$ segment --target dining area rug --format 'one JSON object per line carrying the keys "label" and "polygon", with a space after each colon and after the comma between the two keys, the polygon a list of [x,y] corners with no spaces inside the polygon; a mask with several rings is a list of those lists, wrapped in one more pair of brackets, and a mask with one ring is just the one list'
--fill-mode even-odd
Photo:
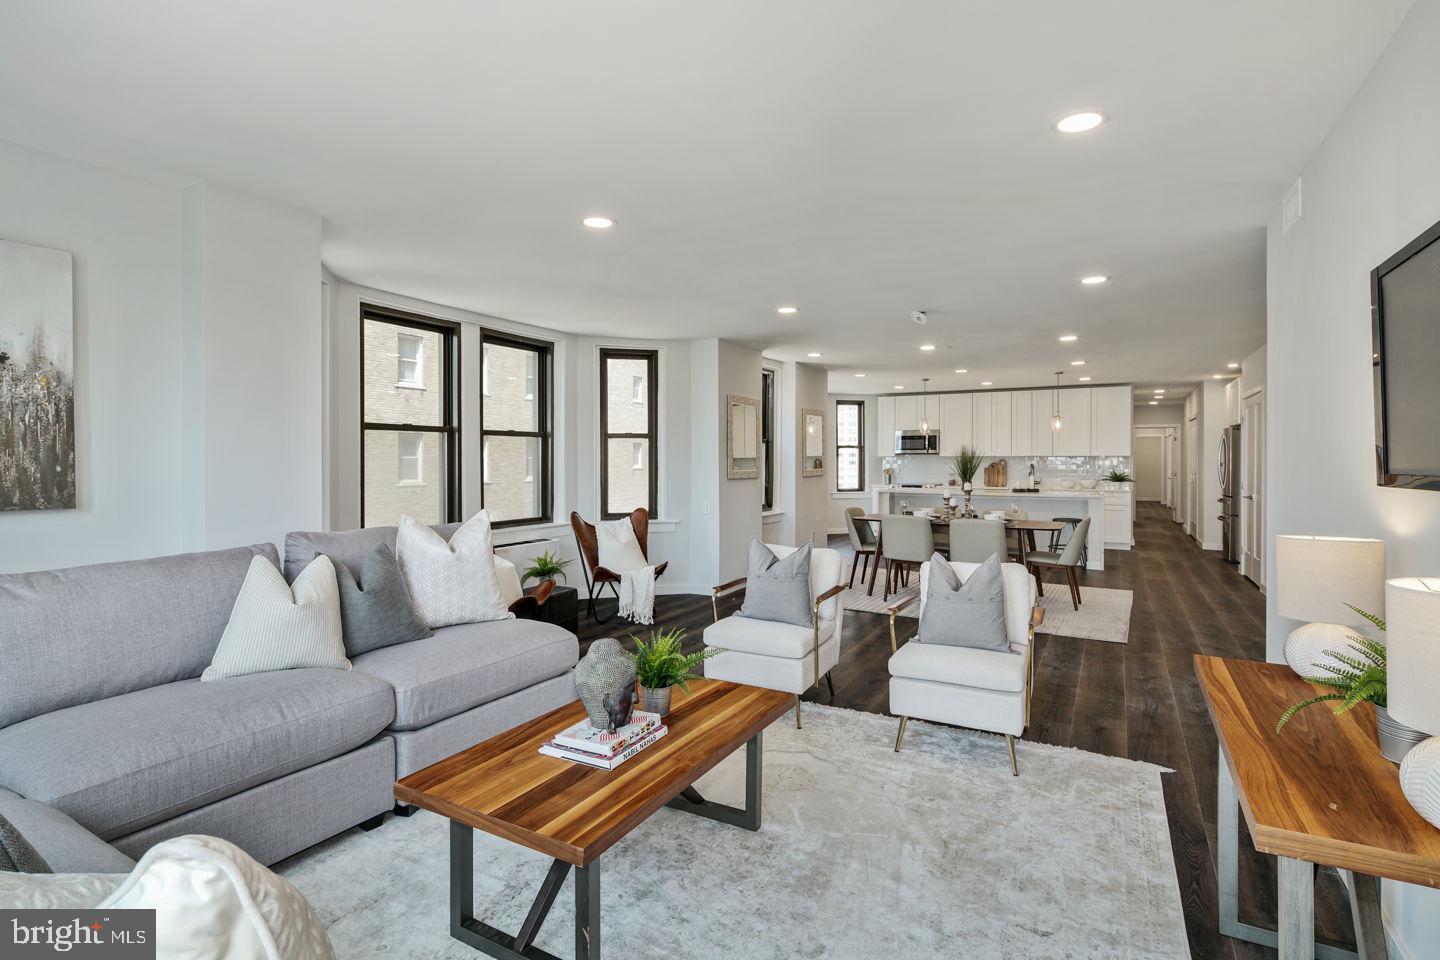
{"label": "dining area rug", "polygon": [[[1046,583],[1047,593],[1038,600],[1045,611],[1044,621],[1036,632],[1080,639],[1089,639],[1119,643],[1128,643],[1133,595],[1131,590],[1081,586],[1081,605],[1078,611],[1074,609],[1067,586],[1063,583]],[[883,597],[879,583],[872,595],[860,588],[847,588],[841,596],[843,608],[848,611],[885,614],[888,607],[900,601],[914,599],[899,614],[903,617],[915,618],[919,616],[918,585],[912,576],[912,585]]]}

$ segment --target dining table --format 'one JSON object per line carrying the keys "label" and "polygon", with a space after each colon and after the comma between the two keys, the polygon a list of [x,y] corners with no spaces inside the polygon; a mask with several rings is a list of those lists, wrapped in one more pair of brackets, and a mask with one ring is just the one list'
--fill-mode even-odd
{"label": "dining table", "polygon": [[[1018,563],[1025,566],[1027,554],[1037,549],[1035,538],[1036,532],[1048,532],[1052,535],[1064,530],[1067,525],[1064,521],[1019,519],[1005,519],[1006,531],[1013,530],[1017,532]],[[870,570],[866,593],[872,596],[877,572],[883,555],[883,527],[881,523],[884,515],[876,513],[858,515],[857,520],[871,523],[876,529],[876,546],[874,560]],[[932,530],[947,531],[950,519],[939,516],[931,516]]]}

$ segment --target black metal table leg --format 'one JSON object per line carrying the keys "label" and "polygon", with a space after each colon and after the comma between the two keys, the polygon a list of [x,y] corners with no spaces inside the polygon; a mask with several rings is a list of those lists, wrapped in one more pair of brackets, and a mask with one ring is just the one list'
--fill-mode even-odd
{"label": "black metal table leg", "polygon": [[758,733],[746,744],[746,796],[744,809],[708,801],[692,786],[686,788],[669,802],[666,806],[753,831],[759,831],[761,824],[761,795],[763,775],[763,760],[762,733]]}
{"label": "black metal table leg", "polygon": [[[451,820],[450,838],[451,876],[450,909],[452,937],[498,960],[559,960],[555,956],[533,945],[534,938],[543,924],[570,868],[568,863],[558,860],[553,861],[517,936],[512,936],[475,918],[473,914],[473,828]],[[600,960],[600,904],[599,861],[576,868],[576,960]]]}

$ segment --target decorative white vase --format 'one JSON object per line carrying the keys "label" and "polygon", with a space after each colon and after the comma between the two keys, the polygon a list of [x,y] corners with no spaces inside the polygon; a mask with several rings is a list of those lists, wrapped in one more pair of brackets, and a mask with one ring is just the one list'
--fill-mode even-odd
{"label": "decorative white vase", "polygon": [[1356,628],[1330,623],[1309,623],[1299,627],[1288,636],[1284,645],[1285,660],[1292,670],[1302,677],[1307,678],[1325,674],[1321,667],[1328,665],[1339,668],[1343,666],[1327,654],[1332,650],[1360,657],[1360,651],[1350,638],[1358,632]]}
{"label": "decorative white vase", "polygon": [[1399,776],[1403,794],[1420,815],[1429,823],[1440,829],[1440,737],[1430,737],[1411,749],[1401,763]]}

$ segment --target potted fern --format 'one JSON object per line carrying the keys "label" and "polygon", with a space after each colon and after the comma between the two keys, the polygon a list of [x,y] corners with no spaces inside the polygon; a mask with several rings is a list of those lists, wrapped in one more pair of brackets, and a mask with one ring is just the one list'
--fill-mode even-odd
{"label": "potted fern", "polygon": [[[1323,702],[1333,702],[1335,714],[1346,713],[1364,701],[1374,705],[1382,756],[1398,764],[1412,746],[1425,738],[1425,734],[1415,731],[1391,719],[1387,709],[1387,649],[1382,641],[1352,633],[1345,650],[1326,650],[1325,655],[1333,662],[1322,662],[1315,665],[1322,674],[1305,677],[1308,682],[1327,688],[1326,692],[1292,705],[1283,712],[1275,727],[1277,734],[1301,709]],[[1346,603],[1351,609],[1372,623],[1383,633],[1386,629],[1386,620]]]}
{"label": "potted fern", "polygon": [[642,709],[665,716],[669,713],[672,688],[678,686],[685,692],[689,692],[688,680],[694,676],[693,671],[707,659],[721,652],[719,648],[709,647],[687,655],[681,649],[686,632],[682,629],[653,631],[649,640],[634,636],[635,648],[632,654],[642,695]]}
{"label": "potted fern", "polygon": [[554,579],[566,580],[565,568],[572,563],[574,559],[562,558],[547,550],[532,559],[530,564],[523,572],[521,578],[522,585],[533,579],[541,580]]}

